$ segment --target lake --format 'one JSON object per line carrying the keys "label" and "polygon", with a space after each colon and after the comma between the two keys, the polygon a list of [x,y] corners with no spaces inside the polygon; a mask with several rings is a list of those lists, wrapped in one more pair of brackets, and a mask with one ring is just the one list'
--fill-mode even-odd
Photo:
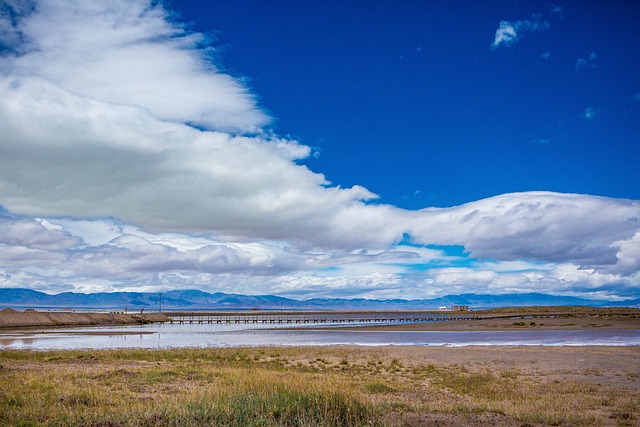
{"label": "lake", "polygon": [[17,349],[49,350],[76,349],[149,348],[208,348],[262,346],[360,345],[367,346],[401,345],[448,346],[492,345],[497,346],[575,346],[586,345],[609,346],[640,346],[640,330],[548,330],[498,331],[462,331],[454,332],[432,331],[412,331],[408,332],[352,330],[336,325],[323,326],[322,330],[311,327],[293,327],[284,325],[210,324],[151,324],[133,326],[68,328],[4,332],[0,332],[0,350]]}

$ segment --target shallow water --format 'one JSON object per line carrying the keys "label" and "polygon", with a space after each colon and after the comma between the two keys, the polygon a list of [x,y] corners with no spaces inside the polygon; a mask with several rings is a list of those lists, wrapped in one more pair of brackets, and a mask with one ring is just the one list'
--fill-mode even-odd
{"label": "shallow water", "polygon": [[152,325],[38,330],[0,333],[0,350],[17,349],[49,350],[60,349],[154,348],[208,348],[258,346],[362,345],[370,346],[393,345],[457,346],[484,345],[511,346],[572,346],[587,345],[610,346],[640,346],[640,330],[536,330],[514,331],[466,331],[454,332],[432,331],[428,332],[412,331],[403,332],[393,331],[375,331],[340,329],[328,327],[322,330],[307,328],[294,329],[289,326],[218,324],[150,324]]}

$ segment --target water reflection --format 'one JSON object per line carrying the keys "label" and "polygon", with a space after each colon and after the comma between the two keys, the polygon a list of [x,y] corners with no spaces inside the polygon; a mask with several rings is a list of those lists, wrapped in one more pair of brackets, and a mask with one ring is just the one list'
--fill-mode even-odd
{"label": "water reflection", "polygon": [[166,324],[136,326],[63,329],[17,333],[0,333],[0,349],[27,349],[42,350],[65,349],[138,348],[226,347],[261,346],[358,345],[419,345],[442,346],[495,345],[535,345],[558,346],[583,345],[634,346],[640,345],[640,331],[570,330],[476,331],[447,332],[437,331],[422,332],[372,331],[329,328],[321,330],[306,328],[291,329],[290,327],[268,325]]}

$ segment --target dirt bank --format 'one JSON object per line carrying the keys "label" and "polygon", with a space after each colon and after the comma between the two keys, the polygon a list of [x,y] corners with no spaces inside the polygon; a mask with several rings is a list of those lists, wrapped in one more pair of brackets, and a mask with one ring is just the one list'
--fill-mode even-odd
{"label": "dirt bank", "polygon": [[70,311],[52,312],[34,311],[36,310],[18,311],[7,308],[0,311],[0,329],[24,327],[83,326],[112,325],[123,325],[170,321],[169,318],[160,313],[141,314],[129,313],[91,312],[74,312]]}
{"label": "dirt bank", "polygon": [[[610,315],[608,316],[562,316],[550,318],[546,317],[509,318],[501,319],[468,320],[395,324],[366,326],[366,330],[395,331],[470,331],[535,329],[540,330],[576,330],[581,329],[622,330],[640,330],[640,316],[628,316]],[[364,327],[356,327],[349,330],[362,330]]]}

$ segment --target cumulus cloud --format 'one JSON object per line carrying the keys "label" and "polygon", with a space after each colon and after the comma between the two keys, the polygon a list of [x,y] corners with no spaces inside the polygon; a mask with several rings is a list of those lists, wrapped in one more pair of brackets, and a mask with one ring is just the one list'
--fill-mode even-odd
{"label": "cumulus cloud", "polygon": [[563,263],[570,262],[582,267],[614,271],[618,265],[619,247],[618,241],[626,241],[632,238],[640,224],[640,202],[591,196],[538,192],[528,192],[503,195],[451,208],[432,208],[419,211],[424,215],[411,231],[413,238],[419,241],[428,241],[446,245],[463,245],[473,257],[494,259],[504,261],[524,259]]}
{"label": "cumulus cloud", "polygon": [[[29,219],[13,219],[0,217],[0,245],[3,249],[0,255],[0,265],[4,271],[36,271],[39,277],[50,276],[59,281],[83,282],[94,283],[104,280],[113,283],[152,279],[168,273],[186,273],[190,276],[200,274],[215,275],[250,271],[254,276],[271,275],[302,268],[306,265],[321,265],[323,258],[314,259],[313,255],[302,256],[274,244],[260,243],[239,243],[221,242],[210,237],[163,234],[150,234],[130,225],[114,227],[109,220],[79,221],[53,219],[44,227],[41,220]],[[22,259],[24,268],[16,268],[16,258]]]}
{"label": "cumulus cloud", "polygon": [[640,276],[638,272],[640,264],[640,232],[636,232],[633,237],[615,242],[613,246],[619,248],[617,255],[618,261],[615,266],[615,270],[623,274]]}
{"label": "cumulus cloud", "polygon": [[0,68],[22,76],[38,76],[51,84],[83,97],[107,103],[140,107],[161,120],[195,123],[206,127],[236,131],[255,131],[269,120],[256,105],[254,98],[239,81],[221,72],[207,59],[211,49],[201,34],[189,32],[184,26],[169,21],[169,16],[160,4],[146,0],[131,1],[117,0],[107,2],[75,0],[34,1],[15,2],[14,7],[6,6],[2,19],[2,42],[16,54],[3,56]]}
{"label": "cumulus cloud", "polygon": [[430,288],[446,290],[448,294],[470,292],[481,294],[495,294],[537,292],[568,296],[579,296],[584,298],[618,300],[629,298],[637,298],[640,294],[638,290],[638,277],[631,277],[621,278],[617,276],[578,268],[575,264],[542,265],[525,271],[496,271],[503,263],[478,264],[471,268],[445,268],[432,271],[429,278]]}
{"label": "cumulus cloud", "polygon": [[[278,241],[233,241],[217,238],[214,234],[148,233],[135,226],[109,220],[75,220],[67,218],[36,219],[3,217],[0,232],[0,271],[6,272],[5,286],[29,285],[44,289],[66,286],[80,291],[143,290],[196,287],[203,290],[250,293],[270,293],[305,299],[316,296],[386,298],[421,298],[456,293],[546,292],[565,295],[597,296],[604,298],[636,297],[640,279],[640,202],[634,201],[552,193],[521,193],[500,196],[451,208],[430,209],[409,213],[401,222],[416,244],[403,244],[356,250],[303,250],[299,245]],[[463,246],[468,254],[449,255],[444,248],[450,245]],[[390,218],[388,226],[392,229],[398,218]],[[428,243],[436,247],[419,245]]]}
{"label": "cumulus cloud", "polygon": [[[241,234],[271,238],[324,237],[342,208],[357,209],[358,203],[376,196],[359,186],[348,189],[331,187],[324,177],[295,162],[310,155],[310,147],[262,133],[257,136],[234,135],[223,131],[238,120],[238,128],[254,128],[254,104],[246,111],[223,105],[220,114],[211,113],[210,100],[226,99],[233,105],[246,103],[249,97],[237,88],[238,82],[211,70],[181,68],[175,63],[196,61],[199,51],[180,46],[173,48],[174,38],[152,32],[157,27],[167,31],[162,11],[140,2],[126,2],[117,4],[116,11],[136,18],[111,17],[103,3],[46,2],[46,7],[19,20],[25,34],[35,47],[23,54],[5,55],[0,62],[0,126],[4,137],[0,149],[0,196],[5,207],[14,213],[33,215],[70,215],[80,217],[115,217],[155,230],[202,231],[213,229],[236,235]],[[131,82],[117,73],[97,73],[64,56],[67,50],[96,51],[99,57],[111,49],[118,53],[121,44],[151,51],[154,61],[145,61],[149,76],[146,85],[162,105],[174,105],[185,117],[158,110],[155,100],[135,92],[140,81]],[[98,21],[91,37],[80,37],[64,24],[61,29],[65,36],[56,36],[56,30],[42,23],[45,12],[55,17],[69,13],[72,6],[89,19]],[[199,122],[198,114],[213,118],[207,123],[216,129],[200,130],[177,121]],[[154,77],[154,69],[176,69],[175,75]],[[106,62],[127,69],[127,59],[106,58]],[[178,55],[154,55],[158,43]],[[142,37],[138,24],[140,20],[149,27],[152,37]],[[50,57],[48,31],[57,42],[52,49],[61,53]],[[114,20],[122,20],[115,37],[108,37]],[[185,82],[212,79],[211,87],[204,83],[194,88]],[[82,76],[65,79],[72,70]],[[165,79],[180,85],[165,87]],[[181,95],[188,107],[181,109]],[[48,69],[65,69],[56,74]],[[116,93],[129,94],[119,99]],[[191,120],[190,108],[196,109]]]}
{"label": "cumulus cloud", "polygon": [[38,220],[14,219],[7,217],[0,216],[0,240],[3,244],[18,247],[23,247],[30,250],[47,250],[52,251],[68,249],[78,246],[81,242],[79,238],[71,235],[61,230],[47,227],[48,221],[42,220]]}
{"label": "cumulus cloud", "polygon": [[501,46],[508,47],[512,46],[520,40],[526,32],[534,32],[543,31],[551,27],[548,21],[543,21],[540,16],[534,15],[533,20],[520,20],[515,22],[505,21],[500,22],[495,34],[494,41],[492,45],[492,49],[496,49]]}

